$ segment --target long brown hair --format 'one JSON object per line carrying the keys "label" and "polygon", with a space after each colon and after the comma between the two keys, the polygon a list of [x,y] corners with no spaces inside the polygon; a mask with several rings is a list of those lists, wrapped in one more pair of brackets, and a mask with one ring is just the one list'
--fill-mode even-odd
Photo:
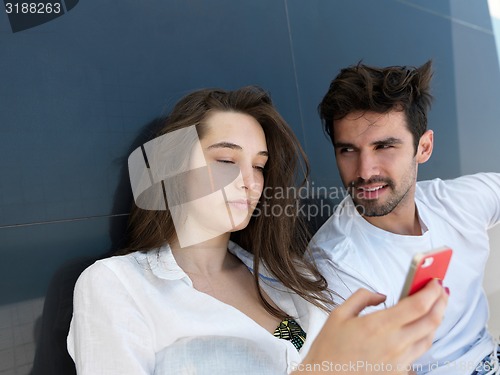
{"label": "long brown hair", "polygon": [[[263,89],[253,86],[231,91],[217,89],[205,89],[196,91],[186,96],[177,103],[156,136],[162,135],[180,129],[195,125],[200,138],[203,138],[203,123],[212,112],[236,112],[249,115],[256,119],[263,128],[269,153],[269,158],[264,170],[264,191],[247,227],[240,231],[232,233],[231,239],[254,255],[254,278],[261,301],[269,313],[283,319],[285,314],[268,303],[263,296],[259,283],[259,267],[263,265],[286,287],[314,305],[327,310],[333,306],[326,281],[311,261],[304,255],[309,237],[302,219],[297,215],[284,214],[291,212],[287,208],[296,207],[297,194],[282,194],[293,192],[299,169],[305,182],[309,169],[305,154],[292,130],[273,106],[270,96]],[[127,245],[119,254],[126,254],[138,251],[152,251],[170,242],[175,236],[174,224],[169,210],[144,210],[133,204],[129,220],[129,237]]]}

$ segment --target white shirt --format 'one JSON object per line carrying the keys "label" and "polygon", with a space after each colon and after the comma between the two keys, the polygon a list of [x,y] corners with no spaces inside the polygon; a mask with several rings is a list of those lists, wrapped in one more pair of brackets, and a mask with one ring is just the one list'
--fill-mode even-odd
{"label": "white shirt", "polygon": [[[118,256],[98,261],[84,271],[77,282],[74,294],[74,310],[67,342],[69,353],[75,362],[78,374],[98,375],[103,374],[235,374],[284,374],[291,371],[302,359],[325,321],[327,314],[296,295],[289,292],[261,266],[260,278],[262,287],[269,297],[286,313],[293,316],[307,334],[307,339],[299,353],[290,341],[277,338],[239,310],[193,288],[192,282],[183,270],[177,265],[169,247],[165,246],[157,251]],[[252,271],[253,262],[252,255],[230,241],[229,249]]]}
{"label": "white shirt", "polygon": [[[414,364],[414,368],[418,373],[447,374],[470,374],[481,360],[494,349],[494,343],[486,328],[489,313],[487,300],[482,287],[483,273],[489,254],[489,242],[487,229],[500,221],[500,174],[491,173],[466,176],[449,181],[435,180],[417,183],[415,201],[423,231],[421,236],[409,236],[393,234],[372,225],[360,216],[356,210],[351,197],[346,197],[335,212],[313,238],[310,245],[321,272],[327,280],[330,288],[346,298],[361,287],[387,295],[386,306],[397,304],[413,254],[424,252],[446,245],[453,249],[453,254],[444,284],[450,288],[450,300],[443,321],[436,334],[432,348]],[[384,308],[380,306],[364,309],[368,312]]]}

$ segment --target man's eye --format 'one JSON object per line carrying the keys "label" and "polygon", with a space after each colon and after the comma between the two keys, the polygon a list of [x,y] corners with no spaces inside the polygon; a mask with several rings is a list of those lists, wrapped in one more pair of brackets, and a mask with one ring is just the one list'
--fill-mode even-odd
{"label": "man's eye", "polygon": [[393,145],[381,145],[377,146],[377,149],[388,149],[393,148]]}
{"label": "man's eye", "polygon": [[354,151],[354,149],[352,148],[341,148],[340,151],[340,153],[349,153]]}

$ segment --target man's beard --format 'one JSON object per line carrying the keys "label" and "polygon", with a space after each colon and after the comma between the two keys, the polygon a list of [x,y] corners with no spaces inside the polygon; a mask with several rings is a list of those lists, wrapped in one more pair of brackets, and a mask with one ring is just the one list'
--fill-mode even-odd
{"label": "man's beard", "polygon": [[[349,193],[354,201],[356,209],[362,216],[371,217],[377,217],[384,216],[392,212],[407,195],[410,190],[412,185],[410,184],[402,191],[398,191],[393,180],[389,178],[376,177],[366,181],[362,179],[352,181],[348,188]],[[390,195],[386,201],[381,203],[378,199],[364,199],[356,196],[358,191],[357,188],[376,183],[383,183],[389,191],[385,192]]]}

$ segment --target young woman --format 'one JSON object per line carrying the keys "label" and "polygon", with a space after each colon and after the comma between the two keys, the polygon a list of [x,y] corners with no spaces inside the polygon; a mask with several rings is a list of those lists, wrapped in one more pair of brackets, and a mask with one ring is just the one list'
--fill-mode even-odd
{"label": "young woman", "polygon": [[387,370],[406,372],[406,367],[427,348],[444,310],[446,295],[435,282],[417,295],[386,311],[362,317],[356,317],[365,306],[383,302],[384,296],[360,291],[328,317],[332,298],[324,279],[303,254],[307,239],[299,218],[285,209],[294,206],[293,186],[297,168],[305,156],[294,134],[274,108],[268,95],[259,88],[249,87],[233,91],[200,90],[186,96],[174,108],[157,137],[134,152],[128,161],[135,202],[130,218],[129,244],[121,255],[97,262],[81,275],[75,288],[73,317],[68,338],[68,349],[75,362],[79,374],[244,374],[248,373],[275,374],[304,371],[311,373],[313,365],[331,363],[329,368],[313,368],[324,373],[341,373],[349,363],[392,364]]}

